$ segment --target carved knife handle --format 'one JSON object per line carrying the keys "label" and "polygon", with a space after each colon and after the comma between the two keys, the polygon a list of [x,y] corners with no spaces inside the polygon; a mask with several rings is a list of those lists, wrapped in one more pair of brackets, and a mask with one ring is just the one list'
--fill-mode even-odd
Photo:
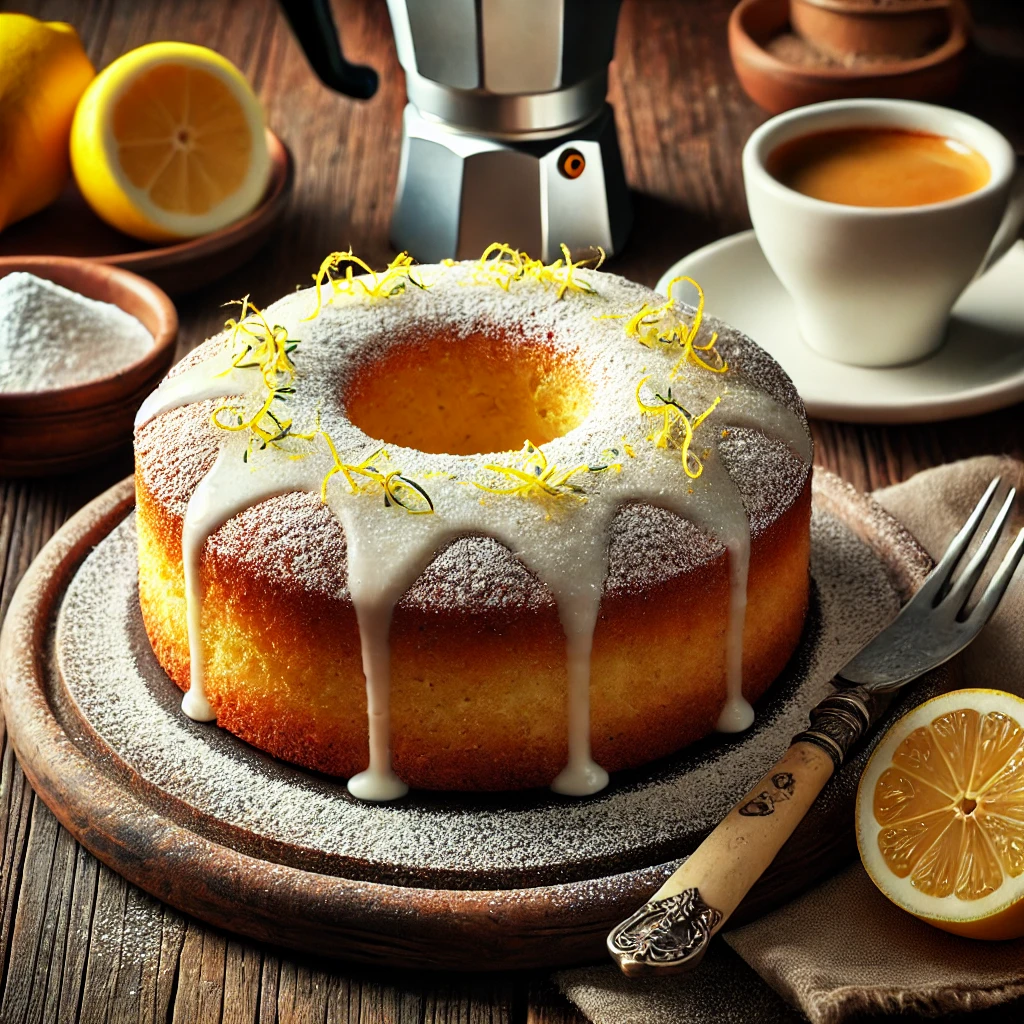
{"label": "carved knife handle", "polygon": [[861,687],[834,692],[811,711],[811,727],[797,735],[780,761],[756,784],[644,906],[610,933],[606,945],[625,974],[666,974],[690,970],[699,963],[711,938],[725,923],[801,821],[824,786],[856,741],[865,733],[877,714],[873,697]]}

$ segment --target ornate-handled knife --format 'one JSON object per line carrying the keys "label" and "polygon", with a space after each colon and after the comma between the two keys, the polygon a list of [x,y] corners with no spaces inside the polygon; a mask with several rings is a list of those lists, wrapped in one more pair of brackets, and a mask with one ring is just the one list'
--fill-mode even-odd
{"label": "ornate-handled knife", "polygon": [[974,536],[1000,482],[995,479],[924,584],[890,624],[840,671],[836,678],[837,690],[811,710],[809,728],[796,736],[782,758],[755,785],[643,907],[608,934],[607,947],[626,975],[687,972],[699,963],[710,941],[774,858],[852,747],[876,721],[885,702],[881,696],[896,690],[953,657],[974,639],[996,608],[1024,554],[1024,529],[1020,532],[973,609],[965,616],[964,607],[993,553],[1011,510],[1015,492],[1012,488],[968,564],[954,583],[950,578]]}

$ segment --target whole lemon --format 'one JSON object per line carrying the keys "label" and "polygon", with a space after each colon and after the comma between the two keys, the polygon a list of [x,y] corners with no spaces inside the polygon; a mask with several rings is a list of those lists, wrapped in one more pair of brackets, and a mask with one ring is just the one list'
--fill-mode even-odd
{"label": "whole lemon", "polygon": [[0,13],[0,229],[45,207],[58,197],[70,175],[69,136],[77,102],[96,73],[72,25],[41,21],[20,13]]}

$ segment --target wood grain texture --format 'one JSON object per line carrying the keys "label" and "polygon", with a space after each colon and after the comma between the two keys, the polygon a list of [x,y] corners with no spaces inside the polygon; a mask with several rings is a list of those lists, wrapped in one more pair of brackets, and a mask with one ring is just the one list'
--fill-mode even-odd
{"label": "wood grain texture", "polygon": [[[539,976],[443,978],[337,968],[236,940],[188,920],[127,884],[75,845],[27,786],[0,725],[4,745],[0,778],[0,1023],[55,1020],[116,1021],[342,1022],[580,1024],[583,1019]],[[278,235],[252,264],[181,302],[180,352],[195,346],[224,320],[220,303],[247,293],[263,303],[306,281],[325,251],[350,245],[376,265],[390,257],[387,226],[397,167],[403,89],[383,0],[335,0],[349,59],[372,64],[382,72],[382,90],[363,105],[326,92],[311,74],[271,0],[1,0],[0,7],[73,23],[98,68],[132,47],[160,39],[181,39],[215,47],[244,70],[263,99],[271,126],[287,142],[296,158],[296,192]],[[738,160],[742,143],[764,116],[744,95],[729,66],[725,40],[731,0],[625,0],[610,83],[628,180],[635,191],[636,224],[630,244],[611,269],[652,285],[669,262],[717,237],[748,227]],[[1024,422],[1021,406],[998,413],[936,426],[885,428],[815,422],[816,460],[865,490],[896,482],[927,466],[979,453],[1024,454]],[[0,481],[0,615],[32,558],[49,536],[79,507],[132,469],[126,452],[86,475],[31,482]],[[989,52],[977,55],[955,103],[989,120],[1023,148],[1024,10],[1003,0],[974,0],[973,9]],[[1019,1008],[974,1016],[973,1021],[1019,1020]]]}

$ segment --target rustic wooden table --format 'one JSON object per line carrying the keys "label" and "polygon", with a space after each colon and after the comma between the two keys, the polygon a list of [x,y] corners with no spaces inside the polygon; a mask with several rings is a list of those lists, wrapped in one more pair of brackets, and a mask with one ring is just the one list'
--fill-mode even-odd
{"label": "rustic wooden table", "polygon": [[[76,845],[27,786],[0,725],[3,747],[0,817],[0,1023],[36,1020],[382,1022],[578,1022],[584,1019],[539,976],[426,976],[332,966],[235,939],[186,918],[126,883]],[[98,68],[132,47],[158,39],[182,39],[215,47],[243,69],[261,96],[271,126],[286,140],[296,157],[297,179],[292,207],[278,237],[243,270],[179,301],[182,352],[216,330],[224,316],[220,303],[246,293],[266,303],[308,278],[324,253],[350,244],[375,266],[391,258],[387,229],[396,172],[404,89],[383,0],[349,0],[336,6],[349,56],[382,71],[382,89],[365,104],[334,96],[314,78],[271,0],[21,0],[9,5],[40,17],[74,23]],[[745,98],[731,72],[724,39],[731,0],[625,0],[610,85],[629,182],[635,189],[636,224],[631,241],[611,269],[651,285],[670,262],[702,244],[748,226],[739,166],[741,144],[764,115]],[[1019,406],[1000,413],[933,426],[886,428],[815,422],[816,460],[866,490],[901,480],[930,465],[981,452],[1024,454],[1024,419]],[[74,510],[132,470],[127,449],[123,456],[79,476],[41,481],[0,481],[0,615],[33,556]],[[983,46],[957,104],[988,118],[1024,149],[1024,12],[1010,14],[1004,0],[976,0]],[[996,15],[1004,20],[999,30],[987,24]]]}

